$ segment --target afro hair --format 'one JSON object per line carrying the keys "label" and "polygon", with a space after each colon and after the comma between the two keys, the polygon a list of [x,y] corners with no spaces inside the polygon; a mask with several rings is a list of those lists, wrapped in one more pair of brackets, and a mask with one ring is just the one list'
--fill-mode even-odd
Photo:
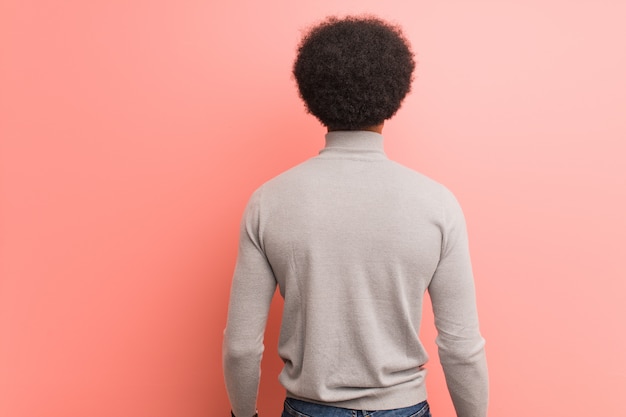
{"label": "afro hair", "polygon": [[308,112],[313,115],[330,130],[357,130],[378,125],[393,116],[410,90],[415,66],[414,53],[399,27],[372,16],[357,17],[350,16],[345,18],[330,17],[310,29],[299,44],[293,72],[299,91]]}

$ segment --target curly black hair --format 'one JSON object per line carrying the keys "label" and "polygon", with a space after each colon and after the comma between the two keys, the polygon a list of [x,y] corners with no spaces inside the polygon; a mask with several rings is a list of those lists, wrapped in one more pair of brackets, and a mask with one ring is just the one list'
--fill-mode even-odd
{"label": "curly black hair", "polygon": [[299,45],[293,71],[301,97],[308,111],[330,130],[357,130],[378,125],[393,116],[410,90],[415,64],[414,56],[409,43],[399,27],[372,16],[349,16],[344,18],[330,17],[308,31]]}

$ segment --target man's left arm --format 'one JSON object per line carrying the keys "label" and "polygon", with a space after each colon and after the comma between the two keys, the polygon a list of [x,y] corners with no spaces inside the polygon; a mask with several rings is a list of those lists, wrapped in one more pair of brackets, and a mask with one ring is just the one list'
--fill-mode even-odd
{"label": "man's left arm", "polygon": [[258,234],[259,228],[259,194],[257,191],[251,198],[246,209],[241,223],[238,255],[231,290],[226,328],[224,332],[223,351],[223,362],[225,382],[233,413],[237,417],[252,417],[256,412],[256,405],[260,376],[260,364],[264,348],[263,339],[270,306],[276,287],[276,280],[270,265],[263,251]]}

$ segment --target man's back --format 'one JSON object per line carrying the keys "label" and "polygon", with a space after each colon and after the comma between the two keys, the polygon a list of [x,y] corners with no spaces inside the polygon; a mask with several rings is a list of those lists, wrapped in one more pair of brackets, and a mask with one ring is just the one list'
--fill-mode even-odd
{"label": "man's back", "polygon": [[[252,295],[272,291],[277,282],[285,301],[278,352],[285,363],[280,379],[289,397],[347,408],[375,410],[405,407],[426,400],[424,365],[427,355],[418,337],[424,292],[429,289],[435,309],[442,350],[440,354],[452,382],[467,378],[469,368],[480,374],[485,371],[482,338],[478,330],[473,291],[473,282],[462,213],[452,194],[444,187],[422,175],[389,160],[383,152],[383,137],[378,133],[362,131],[328,132],[326,146],[319,155],[269,181],[253,194],[244,216],[244,230],[251,249],[263,255],[245,266],[239,264],[235,276],[254,277],[241,290]],[[473,388],[462,388],[471,395],[482,396],[484,375],[478,375]],[[239,306],[250,321],[250,302]],[[250,343],[239,340],[232,334],[233,343]],[[257,327],[261,332],[264,322]]]}

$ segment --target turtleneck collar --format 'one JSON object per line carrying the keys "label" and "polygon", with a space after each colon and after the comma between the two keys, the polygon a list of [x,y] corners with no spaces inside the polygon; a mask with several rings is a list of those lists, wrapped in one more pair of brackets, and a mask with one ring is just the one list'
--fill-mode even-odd
{"label": "turtleneck collar", "polygon": [[383,135],[375,132],[358,130],[360,131],[332,131],[327,133],[325,137],[325,147],[320,152],[320,156],[339,155],[380,159],[381,158],[387,159],[384,151],[383,140]]}

